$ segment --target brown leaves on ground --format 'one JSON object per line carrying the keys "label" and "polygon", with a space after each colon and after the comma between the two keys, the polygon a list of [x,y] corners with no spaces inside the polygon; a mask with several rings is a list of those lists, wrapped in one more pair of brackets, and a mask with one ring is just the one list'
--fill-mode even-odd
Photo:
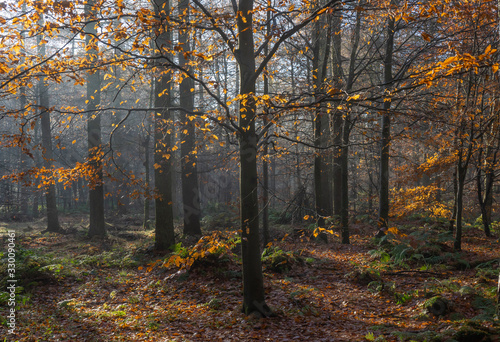
{"label": "brown leaves on ground", "polygon": [[[149,273],[147,265],[157,259],[144,250],[149,238],[145,232],[142,239],[133,242],[111,238],[112,249],[75,235],[40,235],[37,230],[18,234],[18,244],[55,259],[64,255],[66,259],[56,260],[64,266],[55,276],[58,282],[42,283],[29,287],[29,300],[23,304],[18,302],[16,335],[6,335],[6,325],[0,326],[1,336],[8,336],[8,340],[31,341],[359,341],[385,338],[386,341],[409,340],[418,333],[435,332],[457,329],[463,320],[477,316],[482,311],[472,305],[473,293],[482,287],[495,286],[495,281],[473,269],[457,270],[442,266],[424,271],[412,268],[377,267],[380,263],[367,253],[374,248],[371,229],[358,229],[350,244],[283,241],[273,244],[284,251],[294,251],[302,261],[294,263],[288,272],[280,273],[265,270],[266,301],[278,316],[265,319],[244,316],[241,312],[242,298],[240,264],[234,259],[208,262],[188,271],[155,267]],[[464,257],[470,262],[495,258],[496,242],[471,232],[466,240]],[[429,297],[438,292],[453,303],[452,314],[439,318],[424,314],[423,304]],[[378,273],[367,283],[356,281],[356,276],[365,272]],[[458,289],[472,288],[470,293],[460,293]],[[0,311],[5,318],[7,312],[5,305]]]}

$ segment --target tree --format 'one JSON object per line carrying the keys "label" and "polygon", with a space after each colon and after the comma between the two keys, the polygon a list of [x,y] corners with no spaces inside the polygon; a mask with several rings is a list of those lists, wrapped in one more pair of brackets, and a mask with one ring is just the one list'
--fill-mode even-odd
{"label": "tree", "polygon": [[154,174],[156,191],[155,206],[155,249],[158,251],[165,251],[175,243],[174,227],[173,222],[172,193],[171,136],[170,138],[171,130],[171,77],[167,68],[168,62],[165,57],[169,52],[170,43],[171,41],[169,29],[167,25],[170,12],[170,4],[169,0],[161,0],[153,3],[154,7],[156,19],[154,30],[155,44],[155,67],[156,75],[154,84],[155,88],[155,94],[154,105],[155,109],[154,126],[155,131],[154,136],[154,160],[155,170]]}
{"label": "tree", "polygon": [[[183,125],[181,129],[181,171],[184,225],[184,234],[191,235],[201,235],[200,219],[201,213],[198,182],[197,159],[197,152],[195,149],[195,141],[196,137],[195,126],[193,121],[194,101],[194,80],[186,75],[181,82],[179,92],[181,112],[181,121]],[[184,69],[189,70],[189,59],[185,57],[191,51],[188,24],[185,28],[181,26],[179,34],[179,44],[181,48],[178,55],[179,61],[179,66]],[[189,22],[189,0],[180,0],[178,4],[178,12],[184,22]]]}
{"label": "tree", "polygon": [[[318,226],[321,227],[325,225],[325,218],[333,216],[332,183],[332,174],[331,155],[329,146],[331,145],[330,117],[329,113],[324,106],[318,106],[316,110],[314,122],[314,135],[315,145],[318,149],[315,155],[314,166],[315,197],[316,209],[318,217]],[[327,73],[328,58],[330,50],[331,35],[329,33],[326,16],[321,16],[315,23],[314,32],[313,53],[313,72],[315,100],[318,101],[323,97],[326,89],[325,84]],[[325,4],[321,2],[317,4],[318,9]],[[326,235],[322,234],[321,236],[326,240]]]}
{"label": "tree", "polygon": [[265,302],[265,296],[262,271],[260,245],[258,198],[257,151],[257,136],[255,130],[256,110],[255,95],[256,69],[253,30],[253,20],[254,0],[239,0],[237,12],[238,46],[235,52],[239,68],[240,81],[239,90],[241,97],[239,112],[239,137],[240,185],[240,205],[242,237],[243,289],[243,311],[247,314],[258,312],[265,317],[270,315],[271,311]]}
{"label": "tree", "polygon": [[[392,85],[393,80],[392,71],[395,25],[395,18],[391,15],[387,18],[386,40],[384,62],[384,86],[385,96],[383,100],[383,109],[382,107],[380,150],[380,173],[379,196],[379,203],[378,226],[381,230],[388,228],[389,210],[389,165],[390,149],[391,135],[390,131],[391,119],[390,115],[391,101],[389,95]],[[390,5],[395,5],[392,1]]]}
{"label": "tree", "polygon": [[[43,148],[42,153],[44,167],[49,170],[53,167],[52,163],[54,162],[52,147],[52,141],[49,98],[49,88],[46,77],[42,76],[38,84],[39,94],[39,99],[41,123],[42,147]],[[56,201],[56,190],[54,182],[53,180],[46,187],[45,197],[46,201],[47,219],[47,232],[60,232],[61,228],[59,224],[57,204]],[[46,44],[44,39],[40,34],[37,39],[39,49],[38,53],[41,59],[45,58],[46,51]],[[43,25],[43,12],[40,15],[40,25]]]}
{"label": "tree", "polygon": [[[87,106],[88,116],[87,120],[88,138],[88,157],[91,179],[89,185],[89,206],[90,210],[89,217],[89,230],[88,235],[91,237],[95,236],[102,237],[106,235],[104,215],[104,195],[102,151],[101,128],[101,113],[99,108],[101,100],[101,82],[99,68],[92,68],[87,77]],[[98,2],[95,0],[88,0],[85,5],[85,13],[87,22],[85,26],[86,40],[85,39],[86,51],[86,62],[89,66],[97,64],[99,59],[98,50],[98,46],[97,27],[99,22],[96,18]]]}

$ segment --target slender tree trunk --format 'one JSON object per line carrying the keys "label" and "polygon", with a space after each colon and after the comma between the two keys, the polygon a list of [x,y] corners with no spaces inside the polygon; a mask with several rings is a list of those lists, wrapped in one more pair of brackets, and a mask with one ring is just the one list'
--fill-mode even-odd
{"label": "slender tree trunk", "polygon": [[[318,217],[318,226],[324,227],[325,223],[325,218],[333,216],[332,175],[332,166],[330,161],[331,155],[326,148],[329,145],[331,133],[330,128],[330,119],[329,115],[325,109],[319,106],[316,111],[315,115],[314,138],[315,144],[318,148],[315,155],[314,162],[314,179],[316,210]],[[316,21],[314,30],[313,65],[314,93],[317,100],[321,97],[324,90],[324,83],[327,72],[328,57],[331,38],[328,33],[327,24],[324,15]],[[327,240],[326,235],[322,234],[322,239]]]}
{"label": "slender tree trunk", "polygon": [[[201,214],[196,153],[195,148],[195,143],[196,137],[194,121],[189,118],[194,110],[194,80],[186,76],[180,84],[180,106],[186,111],[182,111],[180,117],[183,126],[181,129],[181,171],[184,225],[184,234],[191,235],[201,235],[200,218]],[[189,61],[184,56],[184,52],[191,51],[189,34],[187,29],[180,29],[179,36],[179,43],[182,48],[178,55],[180,66],[189,70]],[[189,23],[189,0],[180,0],[178,4],[178,11],[184,22]]]}
{"label": "slender tree trunk", "polygon": [[453,172],[453,189],[454,197],[453,204],[454,202],[453,208],[452,215],[449,222],[449,231],[453,234],[455,226],[457,215],[457,204],[458,184],[458,180],[457,167]]}
{"label": "slender tree trunk", "polygon": [[499,273],[498,282],[496,298],[496,311],[497,317],[500,313],[500,275]]}
{"label": "slender tree trunk", "polygon": [[[390,115],[389,111],[391,107],[391,102],[390,98],[385,98],[383,104],[382,119],[381,128],[382,126],[380,148],[380,175],[379,198],[378,228],[382,231],[388,227],[389,211],[389,167],[390,145],[391,140],[390,131]],[[387,33],[386,48],[384,62],[384,87],[387,95],[391,88],[393,80],[392,75],[392,65],[395,29],[395,21],[394,17],[389,17],[387,27]]]}
{"label": "slender tree trunk", "polygon": [[[89,186],[89,207],[90,211],[89,218],[89,230],[88,235],[91,237],[95,236],[104,237],[106,233],[104,215],[104,198],[103,175],[102,149],[101,132],[101,116],[99,110],[101,99],[101,82],[99,69],[96,68],[90,71],[87,77],[87,100],[88,122],[87,126],[88,130],[88,157],[91,170],[91,178]],[[87,51],[86,56],[87,61],[91,66],[98,62],[97,39],[97,23],[94,19],[97,12],[97,2],[94,0],[88,0],[85,6],[85,14],[89,21],[85,27],[86,39],[86,47]]]}
{"label": "slender tree trunk", "polygon": [[485,168],[484,191],[484,196],[480,202],[481,204],[483,224],[486,237],[491,237],[491,218],[493,203],[493,189],[495,181],[495,172],[497,165],[497,157],[500,146],[500,134],[498,131],[498,121],[494,121],[490,131],[490,138],[486,149]]}
{"label": "slender tree trunk", "polygon": [[[149,117],[147,123],[146,135],[143,144],[145,156],[144,166],[145,168],[145,185],[149,190],[150,182],[150,139],[151,137],[150,130],[151,125]],[[144,230],[148,230],[150,227],[150,213],[151,201],[149,196],[145,196],[144,201],[143,226]],[[152,108],[154,104],[154,79],[151,83],[149,103]],[[150,114],[152,114],[151,119],[154,115],[154,112]]]}
{"label": "slender tree trunk", "polygon": [[[344,178],[347,179],[347,174],[344,174],[344,163],[345,151],[347,147],[343,145],[344,136],[343,131],[345,124],[345,113],[339,110],[335,109],[333,120],[333,141],[334,145],[333,164],[332,170],[333,174],[333,204],[335,217],[340,220],[342,235],[342,243],[349,243],[349,237],[348,226],[345,221],[345,217],[342,216],[346,214],[343,204],[344,200],[348,201],[344,196]],[[331,47],[332,70],[333,86],[337,89],[341,89],[343,85],[342,57],[341,54],[342,40],[341,29],[341,16],[334,15],[332,19],[332,25],[331,30],[333,35]]]}
{"label": "slender tree trunk", "polygon": [[[21,213],[27,216],[31,216],[29,212],[28,205],[29,200],[28,191],[25,191],[22,186],[22,182],[19,182],[18,185],[20,189],[20,209]],[[26,87],[23,83],[20,87],[20,92],[19,96],[20,104],[20,109],[23,114],[27,110],[26,105],[27,101],[26,94]],[[23,150],[21,150],[20,162],[21,164],[21,172],[27,165],[29,160]],[[24,63],[25,61],[24,55],[26,54],[25,44],[26,36],[26,31],[23,29],[21,29],[21,35],[23,47],[23,56],[21,59],[21,63]],[[26,2],[22,4],[22,11],[26,13],[27,7]]]}
{"label": "slender tree trunk", "polygon": [[271,311],[265,302],[265,296],[261,261],[259,223],[258,196],[257,153],[257,136],[255,130],[256,105],[254,97],[255,93],[255,58],[253,28],[253,0],[239,0],[237,21],[238,31],[238,47],[236,51],[237,61],[239,65],[240,93],[244,98],[240,101],[239,133],[240,179],[240,203],[243,276],[243,311],[246,315],[257,312],[264,316],[271,316]]}
{"label": "slender tree trunk", "polygon": [[454,250],[461,251],[462,235],[462,229],[463,197],[465,182],[467,171],[467,167],[466,163],[463,163],[461,159],[462,155],[460,154],[458,163],[457,167],[458,183],[456,208],[456,228],[454,244]]}
{"label": "slender tree trunk", "polygon": [[[129,194],[130,188],[127,178],[117,167],[114,172],[120,184],[119,191],[115,191],[114,197],[116,198],[117,208],[118,215],[122,216],[127,214],[129,212],[130,202]],[[124,115],[124,111],[115,109],[112,111],[113,117],[112,121],[115,128],[112,139],[110,139],[110,143],[112,150],[120,152],[128,149],[126,135],[122,128],[118,126]],[[116,64],[113,68],[113,74],[114,81],[113,88],[111,92],[112,100],[112,108],[118,108],[123,104],[122,100],[121,77],[122,66]],[[119,167],[128,164],[125,155],[121,153],[115,153],[115,159]],[[114,60],[119,61],[122,57],[121,51],[118,48],[114,48]],[[120,19],[116,19],[112,21],[116,29],[119,25]],[[122,43],[118,36],[116,39],[118,44]]]}
{"label": "slender tree trunk", "polygon": [[[263,194],[262,196],[264,208],[263,209],[262,219],[263,233],[263,245],[266,246],[270,242],[269,221],[269,163],[268,159],[269,157],[268,144],[267,141],[264,145],[263,152],[264,157],[263,162]],[[265,138],[267,139],[267,135]]]}
{"label": "slender tree trunk", "polygon": [[[145,156],[144,166],[145,168],[145,185],[148,189],[150,185],[150,153],[149,149],[150,139],[149,133],[147,133],[143,144]],[[144,201],[143,224],[143,229],[148,231],[149,227],[149,218],[150,208],[151,202],[148,196],[145,196]]]}
{"label": "slender tree trunk", "polygon": [[[42,145],[43,148],[42,153],[44,167],[48,170],[52,169],[54,160],[53,161],[52,141],[50,115],[49,94],[49,88],[45,77],[41,77],[40,80],[38,89],[39,89],[40,108]],[[59,224],[55,185],[52,181],[45,189],[45,194],[47,213],[47,232],[60,232],[61,228]],[[40,35],[38,39],[39,55],[43,59],[45,56],[45,44]],[[40,19],[43,25],[43,15]]]}
{"label": "slender tree trunk", "polygon": [[[351,115],[351,106],[342,116],[341,141],[340,157],[338,161],[340,169],[340,208],[339,212],[342,235],[342,243],[349,244],[349,177],[349,144],[351,128],[351,123],[350,119]],[[349,65],[349,72],[347,76],[347,81],[345,89],[348,94],[351,92],[354,81],[356,56],[358,48],[360,36],[360,22],[361,14],[359,9],[356,14],[356,23],[351,40],[351,51]],[[341,49],[341,40],[340,36],[341,28],[341,17],[334,22],[334,31],[336,34],[334,38],[334,50],[337,54],[333,59],[338,66],[333,68],[338,68],[337,74],[342,78],[341,57],[340,51]]]}
{"label": "slender tree trunk", "polygon": [[[37,186],[38,181],[35,179],[33,184],[35,189],[34,194],[34,196],[32,206],[32,215],[34,218],[38,218],[40,213],[39,207],[40,197],[40,193],[38,190]],[[36,121],[34,129],[34,137],[33,141],[35,145],[40,143],[39,142],[39,126],[40,126]],[[38,168],[42,166],[41,157],[38,151],[34,151],[35,166]],[[39,99],[39,90],[37,96]]]}
{"label": "slender tree trunk", "polygon": [[[485,188],[484,191],[484,196],[483,194],[482,185],[483,187],[482,171],[483,163],[482,158],[483,152],[483,148],[481,147],[478,152],[478,162],[476,180],[477,188],[477,192],[478,202],[480,206],[484,230],[486,236],[490,238],[491,234],[490,228],[491,220],[492,191],[493,184],[492,179],[494,174],[488,164],[488,163],[492,161],[489,157],[488,159],[489,150],[486,154],[486,159],[483,165],[486,167],[484,183]],[[490,210],[488,213],[488,209]]]}
{"label": "slender tree trunk", "polygon": [[[266,246],[270,242],[269,223],[269,167],[268,134],[266,134],[264,138],[265,139],[263,148],[262,175],[263,180],[262,193],[263,210],[262,215],[263,237],[263,245]],[[268,71],[266,70],[263,75],[263,79],[264,85],[263,94],[265,95],[269,94],[269,82]],[[270,35],[270,10],[268,7],[267,14],[267,20],[266,33]],[[264,55],[268,55],[268,47],[266,44],[264,51]],[[267,115],[263,119],[264,127],[268,121]],[[292,90],[294,85],[293,82],[293,77],[292,80]],[[293,62],[291,68],[293,71]]]}
{"label": "slender tree trunk", "polygon": [[491,218],[493,202],[493,187],[495,179],[495,174],[494,170],[487,170],[485,177],[485,185],[483,203],[484,207],[484,211],[482,211],[482,215],[484,231],[487,237],[491,237],[491,225],[492,221]]}
{"label": "slender tree trunk", "polygon": [[460,251],[462,242],[462,227],[463,205],[463,199],[466,175],[467,175],[468,166],[473,150],[473,130],[467,133],[468,138],[468,147],[466,152],[464,155],[464,145],[466,122],[469,119],[464,117],[461,121],[458,132],[458,137],[460,141],[460,144],[458,152],[457,169],[457,184],[456,207],[456,226],[454,246],[454,250]]}
{"label": "slender tree trunk", "polygon": [[171,41],[169,32],[167,26],[167,18],[170,13],[170,2],[167,0],[159,0],[154,2],[155,13],[160,22],[155,29],[155,50],[157,54],[156,64],[157,62],[155,85],[155,106],[156,110],[155,121],[155,147],[154,152],[155,172],[154,172],[157,195],[155,201],[156,222],[155,229],[155,249],[158,251],[165,251],[175,243],[173,216],[172,175],[173,168],[171,154],[171,140],[169,128],[171,130],[171,115],[170,111],[171,101],[170,77],[168,71],[165,67],[167,61],[160,56],[166,53],[165,49],[169,46]]}

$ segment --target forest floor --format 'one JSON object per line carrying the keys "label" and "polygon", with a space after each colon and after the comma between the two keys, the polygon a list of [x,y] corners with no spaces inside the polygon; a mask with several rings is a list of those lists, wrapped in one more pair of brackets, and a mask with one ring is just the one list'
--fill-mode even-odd
{"label": "forest floor", "polygon": [[[351,245],[340,245],[338,236],[330,236],[330,242],[306,241],[294,235],[289,225],[273,226],[275,241],[263,258],[266,300],[277,316],[267,318],[247,317],[241,313],[242,301],[241,268],[237,250],[217,250],[214,255],[198,259],[189,270],[180,270],[175,266],[163,267],[154,261],[170,257],[152,254],[153,232],[141,230],[139,220],[125,218],[113,221],[105,242],[85,238],[86,220],[81,216],[67,216],[60,220],[70,234],[41,234],[45,221],[0,223],[2,261],[1,278],[6,274],[7,229],[15,230],[17,292],[15,334],[7,334],[8,295],[4,277],[0,291],[1,335],[7,341],[500,341],[499,321],[495,314],[495,297],[498,273],[498,238],[485,238],[481,230],[471,226],[466,227],[462,253],[453,252],[450,238],[439,224],[421,219],[397,222],[388,237],[382,241],[373,239],[373,226],[360,221],[352,224]],[[190,250],[177,245],[177,255],[188,255]],[[432,303],[435,310],[444,310],[439,316],[432,314]]]}

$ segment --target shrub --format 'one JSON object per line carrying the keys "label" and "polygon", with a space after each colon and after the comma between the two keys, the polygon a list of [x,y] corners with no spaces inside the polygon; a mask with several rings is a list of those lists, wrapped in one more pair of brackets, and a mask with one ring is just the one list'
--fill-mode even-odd
{"label": "shrub", "polygon": [[[168,259],[164,260],[162,266],[167,267],[175,266],[184,269],[189,269],[204,260],[212,259],[220,259],[224,256],[233,257],[233,250],[241,241],[236,231],[228,232],[216,231],[211,234],[201,237],[193,247],[183,247],[181,243],[176,244],[173,248],[173,253]],[[157,264],[154,263],[150,265],[150,269]]]}

